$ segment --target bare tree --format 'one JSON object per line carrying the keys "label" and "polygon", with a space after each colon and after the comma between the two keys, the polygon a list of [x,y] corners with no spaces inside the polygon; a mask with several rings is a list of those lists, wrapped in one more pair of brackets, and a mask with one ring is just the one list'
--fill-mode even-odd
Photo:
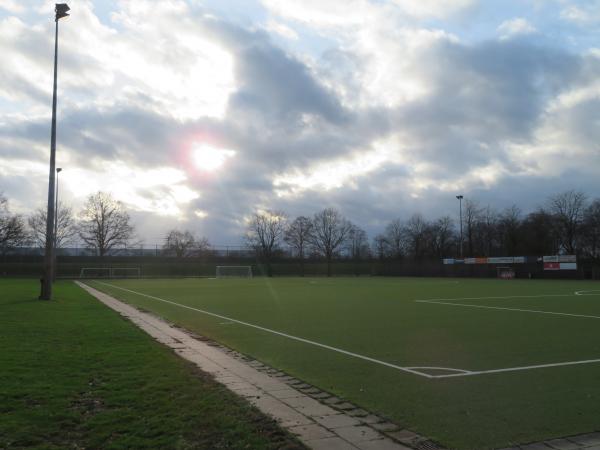
{"label": "bare tree", "polygon": [[408,246],[412,255],[415,259],[419,259],[423,257],[426,250],[426,237],[428,229],[428,225],[427,223],[421,214],[414,214],[407,222],[404,228]]}
{"label": "bare tree", "polygon": [[331,276],[331,263],[334,255],[345,242],[353,225],[336,210],[332,208],[328,208],[314,215],[313,222],[314,231],[312,235],[311,242],[316,251],[326,258],[327,264],[327,276]]}
{"label": "bare tree", "polygon": [[[463,221],[467,242],[467,256],[474,256],[476,233],[477,226],[481,213],[481,209],[478,204],[474,201],[467,199],[463,210]],[[461,245],[465,245],[462,242]]]}
{"label": "bare tree", "polygon": [[500,246],[505,256],[516,256],[518,251],[521,238],[521,210],[515,205],[512,206],[505,209],[499,216],[498,231]]}
{"label": "bare tree", "polygon": [[194,248],[194,252],[197,256],[201,256],[205,255],[210,251],[211,247],[211,245],[207,237],[201,237],[200,238],[196,238],[195,246]]}
{"label": "bare tree", "polygon": [[384,234],[385,240],[386,241],[390,256],[397,259],[401,259],[405,252],[406,243],[405,240],[405,229],[403,224],[400,219],[395,219],[386,226]]}
{"label": "bare tree", "polygon": [[551,197],[549,201],[549,208],[555,219],[557,236],[563,250],[570,254],[576,254],[578,249],[578,240],[581,229],[586,203],[586,197],[584,193],[579,191],[570,190]]}
{"label": "bare tree", "polygon": [[352,224],[350,231],[348,235],[347,243],[347,247],[349,254],[352,259],[359,260],[367,258],[370,256],[370,249],[368,243],[368,237],[366,231],[357,226]]}
{"label": "bare tree", "polygon": [[498,246],[498,214],[489,205],[481,211],[478,226],[478,236],[479,240],[478,244],[479,255],[484,256],[492,256],[495,250]]}
{"label": "bare tree", "polygon": [[192,233],[186,230],[184,232],[174,229],[169,231],[165,238],[165,242],[163,245],[163,249],[166,254],[173,254],[178,258],[192,256],[196,245],[196,240]]}
{"label": "bare tree", "polygon": [[442,258],[450,255],[454,240],[455,233],[454,230],[454,222],[449,216],[445,216],[439,219],[438,219],[430,226],[431,244],[435,256]]}
{"label": "bare tree", "polygon": [[23,245],[26,243],[28,238],[24,220],[21,216],[10,212],[8,204],[8,199],[0,191],[0,251],[4,252],[8,249]]}
{"label": "bare tree", "polygon": [[125,211],[121,202],[115,200],[110,194],[99,191],[89,196],[81,214],[81,223],[79,231],[79,236],[88,247],[94,249],[99,256],[103,257],[112,249],[119,246],[125,246],[130,242],[134,235],[134,229],[130,222],[129,214]]}
{"label": "bare tree", "polygon": [[600,258],[600,199],[595,199],[585,211],[583,224],[584,228],[584,237],[585,251],[588,256],[594,259]]}
{"label": "bare tree", "polygon": [[372,245],[374,253],[375,253],[378,259],[384,259],[388,254],[389,242],[388,244],[386,236],[382,234],[379,234],[374,237]]}
{"label": "bare tree", "polygon": [[267,275],[272,277],[272,270],[271,263],[274,252],[278,247],[281,242],[285,231],[286,217],[284,213],[280,211],[266,211],[254,213],[248,223],[246,235],[245,237],[248,245],[252,247],[260,258],[264,261],[267,269]]}
{"label": "bare tree", "polygon": [[[56,247],[60,248],[72,242],[77,233],[77,226],[71,208],[59,202],[57,210],[58,214],[55,239],[56,239]],[[41,248],[44,248],[46,240],[46,225],[47,211],[45,207],[40,207],[28,217],[27,221],[30,229],[32,238],[35,244]]]}
{"label": "bare tree", "polygon": [[310,238],[312,234],[313,225],[310,219],[304,216],[300,216],[292,221],[286,229],[284,235],[284,240],[288,245],[294,249],[300,261],[301,276],[304,276],[304,264],[305,250],[310,241]]}

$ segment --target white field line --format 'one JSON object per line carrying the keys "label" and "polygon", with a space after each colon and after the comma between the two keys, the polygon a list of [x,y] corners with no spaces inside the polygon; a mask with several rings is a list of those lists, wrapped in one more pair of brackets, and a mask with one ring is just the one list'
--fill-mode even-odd
{"label": "white field line", "polygon": [[[195,311],[211,316],[226,320],[274,334],[308,344],[360,359],[430,379],[446,378],[488,374],[506,372],[520,371],[571,365],[598,363],[600,359],[585,360],[537,365],[506,368],[477,371],[470,371],[459,369],[440,367],[404,367],[359,354],[334,347],[314,341],[291,335],[232,318],[167,300],[100,281],[95,281],[97,283],[145,297]],[[458,373],[435,375],[428,374],[415,369],[421,369],[444,370]],[[438,302],[430,302],[436,303],[459,306],[459,304],[444,303]],[[594,318],[600,318],[596,316],[590,316]]]}
{"label": "white field line", "polygon": [[596,319],[600,319],[600,316],[580,314],[555,312],[539,310],[525,309],[519,308],[497,307],[493,306],[477,305],[457,303],[452,303],[444,301],[426,300],[415,300],[415,302],[419,303],[440,304],[438,305],[454,306],[467,307],[485,309],[500,310],[520,312],[524,312],[542,314],[563,316]]}
{"label": "white field line", "polygon": [[[502,296],[491,296],[477,297],[455,298],[442,298],[420,299],[414,300],[417,302],[436,301],[473,300],[498,299],[505,299],[528,298],[534,298],[557,297],[571,297],[577,295],[583,295],[576,292],[571,294],[553,294],[531,295],[524,295]],[[588,292],[586,291],[578,291],[581,292]]]}
{"label": "white field line", "polygon": [[[373,358],[310,340],[295,336],[250,323],[242,321],[225,316],[174,302],[154,296],[131,290],[100,281],[96,281],[97,283],[118,289],[138,295],[198,312],[211,316],[257,329],[270,333],[315,346],[350,356],[356,358],[371,362],[412,374],[428,378],[435,378],[435,376],[405,367],[400,366]],[[456,369],[446,369],[451,371]]]}
{"label": "white field line", "polygon": [[437,375],[432,378],[446,378],[468,376],[489,374],[496,373],[520,371],[564,366],[588,364],[599,363],[600,359],[593,359],[589,360],[585,360],[554,363],[535,365],[506,368],[477,371],[471,371],[464,373]]}

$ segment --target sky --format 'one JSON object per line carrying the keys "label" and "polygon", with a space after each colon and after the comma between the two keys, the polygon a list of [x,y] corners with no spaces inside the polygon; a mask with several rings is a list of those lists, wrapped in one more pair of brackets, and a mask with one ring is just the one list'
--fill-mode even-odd
{"label": "sky", "polygon": [[[187,229],[219,246],[241,244],[247,218],[256,210],[284,210],[291,218],[332,206],[374,236],[391,220],[419,213],[430,219],[445,215],[458,216],[457,193],[500,210],[516,203],[525,213],[545,204],[547,197],[570,188],[584,191],[591,199],[600,195],[600,0],[187,0],[118,0],[101,1],[71,0],[71,16],[59,23],[59,57],[57,159],[61,200],[78,210],[90,194],[102,189],[122,201],[129,211],[140,238],[149,246],[162,241],[168,229]],[[9,198],[11,210],[25,215],[46,203],[48,184],[54,30],[53,3],[45,1],[0,0],[0,190]]]}

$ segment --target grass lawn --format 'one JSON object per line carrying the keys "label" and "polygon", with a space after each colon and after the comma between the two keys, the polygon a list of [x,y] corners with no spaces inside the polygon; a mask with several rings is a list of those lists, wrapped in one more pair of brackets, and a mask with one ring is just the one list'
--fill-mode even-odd
{"label": "grass lawn", "polygon": [[[456,449],[487,449],[600,430],[600,363],[594,363],[430,379],[425,375],[443,375],[596,359],[600,358],[600,284],[585,281],[404,279],[393,278],[273,279],[256,278],[251,280],[228,279],[130,280],[108,281],[112,286],[95,282],[90,284],[132,304],[150,310],[189,329],[209,337],[392,419],[404,426]],[[420,367],[418,375],[230,321],[227,317],[362,355],[402,367]],[[224,316],[216,317],[137,294],[147,294]],[[432,303],[415,302],[427,299],[455,299]],[[582,290],[594,291],[583,297],[574,293]],[[444,370],[422,369],[429,366],[447,368]]]}
{"label": "grass lawn", "polygon": [[302,448],[272,422],[245,402],[203,374],[97,301],[71,282],[57,282],[54,302],[37,301],[39,283],[35,280],[0,280],[0,449],[23,448],[53,449],[82,448],[123,449],[210,449],[225,448],[248,449]]}

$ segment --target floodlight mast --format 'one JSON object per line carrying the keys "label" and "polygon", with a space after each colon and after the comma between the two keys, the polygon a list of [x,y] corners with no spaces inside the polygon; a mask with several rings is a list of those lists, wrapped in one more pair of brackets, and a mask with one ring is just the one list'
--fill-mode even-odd
{"label": "floodlight mast", "polygon": [[41,284],[41,288],[40,299],[49,301],[52,297],[52,282],[54,270],[54,252],[55,242],[54,233],[55,211],[55,190],[56,172],[55,168],[56,152],[56,118],[57,96],[57,64],[58,42],[58,23],[59,19],[69,16],[68,12],[70,9],[66,2],[61,4],[55,4],[55,41],[54,64],[53,96],[52,111],[50,158],[47,214],[44,272]]}
{"label": "floodlight mast", "polygon": [[463,232],[462,211],[462,199],[465,197],[462,195],[457,195],[456,197],[459,201],[459,213],[460,233],[459,250],[461,259],[463,256]]}

